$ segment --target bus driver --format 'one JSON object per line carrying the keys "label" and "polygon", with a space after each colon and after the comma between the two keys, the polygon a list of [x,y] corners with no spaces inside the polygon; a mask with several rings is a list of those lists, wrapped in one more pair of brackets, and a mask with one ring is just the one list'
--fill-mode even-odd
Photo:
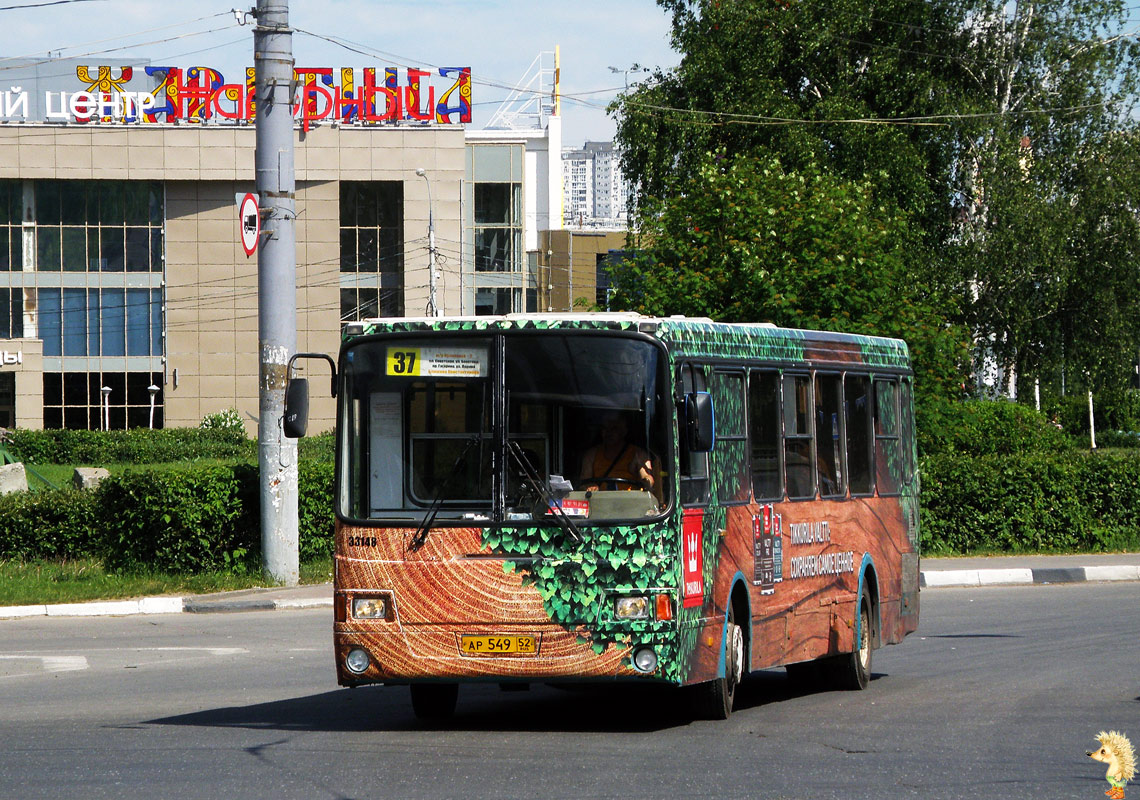
{"label": "bus driver", "polygon": [[633,490],[644,489],[649,490],[660,500],[660,491],[656,479],[660,469],[652,455],[647,451],[628,441],[628,427],[624,416],[621,412],[609,411],[602,418],[599,444],[588,449],[583,455],[580,472],[579,488],[594,491],[601,489]]}

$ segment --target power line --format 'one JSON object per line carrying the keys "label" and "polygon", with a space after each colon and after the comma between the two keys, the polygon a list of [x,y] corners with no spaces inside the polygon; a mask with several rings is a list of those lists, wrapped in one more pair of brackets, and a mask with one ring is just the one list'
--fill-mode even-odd
{"label": "power line", "polygon": [[50,0],[47,2],[34,3],[0,7],[0,11],[6,11],[45,7],[59,5],[82,2],[101,2],[105,0]]}

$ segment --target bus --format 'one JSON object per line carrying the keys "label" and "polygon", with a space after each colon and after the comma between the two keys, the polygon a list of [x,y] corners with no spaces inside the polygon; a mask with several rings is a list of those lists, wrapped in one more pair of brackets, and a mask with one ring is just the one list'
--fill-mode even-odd
{"label": "bus", "polygon": [[[336,405],[334,652],[339,685],[409,685],[414,713],[422,719],[453,715],[461,682],[517,683],[656,682],[681,687],[700,717],[727,719],[740,681],[754,671],[784,666],[792,678],[859,690],[869,685],[873,649],[898,642],[917,628],[919,612],[919,498],[913,418],[913,375],[903,340],[677,317],[659,318],[615,313],[438,318],[385,318],[347,324],[337,362],[325,354],[298,353],[291,359],[324,358],[332,367]],[[289,437],[305,434],[309,381],[293,376],[286,387],[284,426]]]}

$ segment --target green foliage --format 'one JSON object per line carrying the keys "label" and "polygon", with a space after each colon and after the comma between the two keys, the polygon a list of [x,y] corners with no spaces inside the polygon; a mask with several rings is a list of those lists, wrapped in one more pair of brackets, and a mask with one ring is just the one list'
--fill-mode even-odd
{"label": "green foliage", "polygon": [[[178,470],[136,469],[109,477],[95,491],[60,490],[33,494],[19,493],[0,497],[0,558],[24,561],[86,557],[101,559],[108,571],[140,573],[150,571],[180,573],[222,572],[239,575],[257,571],[260,554],[258,467],[249,463],[203,465],[189,464]],[[333,545],[333,465],[325,462],[301,461],[299,465],[299,548],[302,561],[331,556]]]}
{"label": "green foliage", "polygon": [[297,440],[299,456],[301,460],[321,461],[333,464],[335,449],[335,435],[331,432],[321,434],[302,437]]}
{"label": "green foliage", "polygon": [[959,396],[967,357],[967,334],[945,321],[946,298],[923,288],[924,250],[914,238],[905,216],[876,201],[871,185],[832,177],[810,165],[797,173],[787,172],[777,160],[708,153],[688,183],[670,183],[668,201],[646,200],[641,211],[635,254],[614,268],[611,306],[657,315],[683,314],[733,322],[772,322],[778,325],[899,337],[908,341],[916,373],[916,403],[921,420],[931,403]]}
{"label": "green foliage", "polygon": [[246,429],[240,414],[236,409],[231,407],[215,413],[206,415],[199,424],[199,429],[217,431],[236,443],[246,439]]}
{"label": "green foliage", "polygon": [[[671,43],[683,55],[680,65],[625,93],[612,105],[624,173],[650,216],[703,187],[706,153],[779,161],[790,175],[827,175],[839,181],[867,185],[877,205],[900,209],[924,252],[911,260],[910,277],[935,315],[971,330],[1000,365],[1050,384],[1085,382],[1098,394],[1127,387],[1140,329],[1140,181],[1140,122],[1134,112],[1140,80],[1140,41],[1120,32],[1128,29],[1128,8],[1117,0],[1014,4],[995,0],[796,0],[657,0],[672,21]],[[936,421],[943,412],[938,399],[956,396],[954,381],[927,389],[919,375],[919,417]],[[955,352],[941,353],[933,339],[915,362],[958,359],[958,333],[941,339]],[[737,223],[733,234],[746,250],[753,230]],[[814,283],[811,290],[826,294],[831,285]],[[817,238],[833,239],[825,227]]]}
{"label": "green foliage", "polygon": [[332,558],[334,546],[334,466],[331,462],[302,459],[298,463],[298,497],[299,515],[298,524],[300,560],[304,562],[320,557]]}
{"label": "green foliage", "polygon": [[666,186],[675,179],[685,182],[695,179],[703,152],[723,150],[728,156],[777,157],[791,173],[818,166],[840,179],[858,181],[870,175],[876,195],[910,212],[920,223],[920,230],[942,232],[950,219],[946,181],[952,152],[946,147],[942,126],[832,123],[826,121],[928,115],[959,105],[962,81],[954,60],[927,57],[948,48],[959,19],[947,3],[903,0],[806,0],[790,3],[761,0],[657,0],[672,19],[672,45],[684,56],[676,70],[656,73],[651,80],[621,97],[613,107],[624,175],[637,187],[639,197],[667,197]]}
{"label": "green foliage", "polygon": [[1045,415],[1029,407],[1005,400],[972,400],[945,405],[938,426],[927,426],[919,430],[920,451],[924,454],[953,453],[972,456],[1005,455],[1040,452],[1059,453],[1073,450],[1074,441],[1059,428],[1051,423]]}
{"label": "green foliage", "polygon": [[8,433],[10,450],[21,460],[33,464],[99,465],[113,463],[146,464],[178,461],[187,459],[248,457],[256,454],[256,443],[243,437],[237,441],[230,430],[169,428],[160,430],[134,429],[122,431],[46,430],[11,429]]}
{"label": "green foliage", "polygon": [[92,555],[98,551],[101,513],[99,504],[92,493],[69,489],[60,489],[34,493],[13,493],[0,496],[0,559],[36,560],[41,559],[68,559]]}
{"label": "green foliage", "polygon": [[1097,437],[1098,448],[1140,448],[1140,433],[1133,431],[1122,431],[1109,430],[1098,432]]}
{"label": "green foliage", "polygon": [[921,514],[922,548],[927,555],[1003,552],[1008,553],[1086,551],[1105,551],[1140,548],[1140,460],[1135,453],[1028,453],[974,457],[955,453],[925,457],[922,461],[922,497]]}
{"label": "green foliage", "polygon": [[231,466],[214,466],[175,473],[150,470],[132,471],[104,480],[96,490],[101,510],[112,517],[101,521],[105,527],[104,562],[108,570],[124,572],[152,569],[185,572],[220,570],[241,572],[254,567],[260,547],[257,471],[252,465],[239,464]]}

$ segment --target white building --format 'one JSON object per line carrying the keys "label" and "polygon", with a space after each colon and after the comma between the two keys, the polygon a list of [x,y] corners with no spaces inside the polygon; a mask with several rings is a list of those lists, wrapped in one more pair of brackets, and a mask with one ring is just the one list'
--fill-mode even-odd
{"label": "white building", "polygon": [[562,154],[564,224],[570,228],[620,229],[628,226],[628,186],[620,170],[619,156],[612,142],[592,142],[586,141],[582,149],[564,148]]}

